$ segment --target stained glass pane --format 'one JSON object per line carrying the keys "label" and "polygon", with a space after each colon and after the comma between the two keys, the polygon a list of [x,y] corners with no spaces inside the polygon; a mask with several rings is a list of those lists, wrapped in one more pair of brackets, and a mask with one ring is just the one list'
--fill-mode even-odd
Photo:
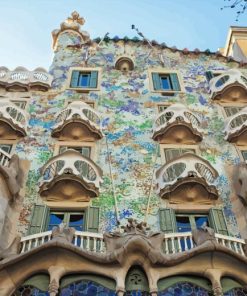
{"label": "stained glass pane", "polygon": [[180,282],[170,287],[163,291],[158,292],[158,296],[211,296],[212,294],[205,289],[201,287],[195,285],[191,283],[185,282]]}
{"label": "stained glass pane", "polygon": [[161,76],[161,81],[162,89],[169,90],[171,90],[171,85],[169,76]]}
{"label": "stained glass pane", "polygon": [[45,291],[42,291],[38,289],[31,286],[21,286],[16,292],[11,295],[14,296],[49,296],[49,293]]}
{"label": "stained glass pane", "polygon": [[247,296],[247,291],[242,288],[236,288],[229,291],[224,293],[224,296]]}
{"label": "stained glass pane", "polygon": [[116,296],[116,292],[105,287],[101,285],[91,281],[82,281],[74,283],[73,283],[66,287],[61,290],[60,295],[61,296],[70,296],[74,295],[83,296]]}
{"label": "stained glass pane", "polygon": [[128,291],[123,295],[126,296],[149,296],[150,294],[149,292],[139,291]]}

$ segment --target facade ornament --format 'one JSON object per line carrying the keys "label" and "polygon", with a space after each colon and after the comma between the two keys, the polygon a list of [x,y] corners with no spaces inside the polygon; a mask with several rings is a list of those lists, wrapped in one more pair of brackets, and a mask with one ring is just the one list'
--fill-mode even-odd
{"label": "facade ornament", "polygon": [[62,23],[61,22],[60,29],[57,29],[52,32],[53,42],[53,49],[56,49],[57,41],[60,34],[65,31],[73,31],[75,32],[81,37],[82,41],[81,43],[88,42],[90,39],[88,32],[84,31],[81,30],[81,26],[83,26],[85,22],[84,18],[80,16],[78,12],[74,11],[73,13],[72,11],[71,17],[68,17],[67,20]]}
{"label": "facade ornament", "polygon": [[59,285],[54,278],[50,284],[49,283],[49,287],[48,291],[50,296],[56,296],[58,293]]}
{"label": "facade ornament", "polygon": [[247,167],[246,163],[242,162],[234,167],[234,171],[232,175],[233,184],[232,184],[236,195],[240,200],[245,208],[247,207]]}
{"label": "facade ornament", "polygon": [[192,238],[197,247],[201,245],[207,241],[216,241],[215,236],[214,229],[211,228],[207,226],[206,222],[204,222],[201,228],[193,230],[192,231]]}
{"label": "facade ornament", "polygon": [[20,165],[20,161],[19,157],[15,154],[10,158],[8,165],[9,166],[0,166],[0,172],[3,174],[6,179],[11,196],[9,203],[12,204],[14,203],[20,198],[19,193],[21,188],[22,188],[24,180],[23,177],[24,176],[23,171]]}
{"label": "facade ornament", "polygon": [[18,254],[20,249],[21,236],[16,236],[14,240],[12,242],[7,248],[3,249],[2,250],[0,246],[0,260],[3,259],[13,256]]}
{"label": "facade ornament", "polygon": [[213,289],[213,295],[216,296],[223,296],[223,291],[221,286],[219,285],[215,285],[217,284],[214,285],[212,291]]}
{"label": "facade ornament", "polygon": [[63,221],[59,226],[53,227],[52,232],[52,239],[55,240],[59,240],[64,242],[65,243],[72,243],[73,237],[75,233],[75,229],[71,227],[66,227],[65,223]]}
{"label": "facade ornament", "polygon": [[128,222],[125,226],[121,226],[125,233],[131,234],[129,233],[136,234],[140,233],[143,234],[147,234],[147,231],[151,229],[148,227],[146,222],[142,222],[138,223],[136,219],[130,218],[129,217]]}

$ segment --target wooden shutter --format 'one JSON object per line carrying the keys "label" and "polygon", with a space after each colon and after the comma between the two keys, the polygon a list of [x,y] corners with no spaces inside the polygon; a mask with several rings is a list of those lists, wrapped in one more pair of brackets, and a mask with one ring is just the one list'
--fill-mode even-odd
{"label": "wooden shutter", "polygon": [[222,209],[215,208],[211,208],[209,212],[209,222],[211,227],[214,228],[215,232],[224,235],[228,235],[228,233],[227,226],[224,214]]}
{"label": "wooden shutter", "polygon": [[176,219],[174,210],[169,208],[163,208],[159,209],[159,210],[160,228],[162,232],[167,233],[171,233],[176,232]]}
{"label": "wooden shutter", "polygon": [[205,74],[206,78],[208,82],[213,78],[214,78],[213,72],[211,71],[206,71]]}
{"label": "wooden shutter", "polygon": [[72,71],[71,80],[70,86],[72,87],[76,87],[74,88],[78,87],[78,83],[80,72],[78,71],[74,71],[76,70]]}
{"label": "wooden shutter", "polygon": [[152,77],[154,90],[160,90],[162,89],[161,85],[160,76],[158,73],[152,73]]}
{"label": "wooden shutter", "polygon": [[87,222],[88,220],[87,226],[87,230],[90,232],[98,232],[99,228],[99,207],[89,207],[88,211],[87,215],[88,213]]}
{"label": "wooden shutter", "polygon": [[46,224],[47,218],[49,211],[48,207],[44,205],[34,205],[32,212],[29,229],[28,232],[29,235],[38,233],[46,230]]}
{"label": "wooden shutter", "polygon": [[99,71],[92,71],[90,77],[89,87],[92,88],[97,88],[98,72]]}
{"label": "wooden shutter", "polygon": [[170,76],[171,81],[172,85],[172,90],[179,91],[181,90],[178,78],[178,75],[175,73],[171,73]]}

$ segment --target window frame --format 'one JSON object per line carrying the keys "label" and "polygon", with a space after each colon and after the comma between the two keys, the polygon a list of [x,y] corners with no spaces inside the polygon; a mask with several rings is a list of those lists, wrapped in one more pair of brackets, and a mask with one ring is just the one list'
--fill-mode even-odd
{"label": "window frame", "polygon": [[[16,98],[12,98],[11,97],[10,102],[14,104],[18,107],[24,111],[25,111],[27,112],[29,107],[30,99],[26,98],[22,98],[18,99],[19,98],[14,99]],[[25,101],[25,108],[22,108],[15,104],[15,102],[19,102],[24,103]]]}
{"label": "window frame", "polygon": [[237,153],[241,160],[244,162],[246,161],[243,156],[242,151],[246,151],[247,153],[247,146],[235,146]]}
{"label": "window frame", "polygon": [[[177,93],[184,93],[185,91],[183,80],[180,71],[176,70],[160,68],[156,69],[150,69],[148,70],[149,84],[151,92],[158,93],[160,93],[164,95],[173,95]],[[156,73],[160,76],[168,76],[171,74],[176,74],[177,76],[180,88],[180,90],[173,90],[175,89],[167,90],[163,89],[157,90],[154,88],[153,76],[151,75]]]}
{"label": "window frame", "polygon": [[89,147],[91,148],[90,155],[90,159],[94,161],[96,161],[96,144],[94,142],[90,142],[66,141],[57,141],[54,148],[54,156],[61,154],[59,153],[60,149],[62,146],[79,147]]}
{"label": "window frame", "polygon": [[[65,209],[62,210],[54,209],[49,208],[48,211],[47,217],[45,223],[46,223],[45,226],[47,232],[48,230],[48,229],[50,217],[51,214],[64,214],[64,219],[62,220],[66,223],[66,227],[69,227],[69,220],[70,216],[74,214],[78,214],[83,215],[83,229],[80,231],[85,231],[87,224],[86,226],[87,220],[86,222],[87,216],[86,211],[87,211],[86,209],[81,211],[78,209],[74,211],[73,210],[65,211]],[[55,224],[54,227],[56,226]]]}
{"label": "window frame", "polygon": [[2,139],[1,141],[0,139],[0,145],[10,145],[11,147],[10,152],[7,154],[13,155],[14,151],[15,151],[18,140],[19,139],[13,140],[6,140]]}
{"label": "window frame", "polygon": [[[101,80],[101,68],[97,67],[94,68],[90,67],[86,68],[82,67],[71,67],[69,70],[68,74],[67,87],[66,87],[67,89],[74,90],[79,92],[83,92],[98,91],[100,90]],[[78,71],[83,73],[84,72],[86,73],[96,71],[98,72],[97,81],[97,85],[95,88],[83,87],[71,87],[71,83],[72,75],[73,71]]]}
{"label": "window frame", "polygon": [[165,149],[194,149],[195,151],[195,155],[196,155],[200,156],[199,149],[198,145],[194,145],[178,144],[160,144],[160,152],[162,163],[162,164],[166,164],[167,162],[165,155]]}
{"label": "window frame", "polygon": [[[192,212],[194,213],[186,213],[188,212],[181,213],[175,212],[175,218],[176,222],[177,224],[177,222],[176,218],[179,217],[189,217],[189,222],[191,227],[191,231],[195,229],[197,229],[195,219],[195,217],[207,217],[209,227],[212,227],[212,225],[210,225],[209,213],[204,213],[200,212],[196,213]],[[178,232],[179,232],[178,230],[178,226],[176,223],[176,227]]]}

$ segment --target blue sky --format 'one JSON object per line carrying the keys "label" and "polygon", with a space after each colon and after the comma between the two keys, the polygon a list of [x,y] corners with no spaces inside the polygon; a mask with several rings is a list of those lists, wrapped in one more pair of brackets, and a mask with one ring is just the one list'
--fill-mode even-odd
{"label": "blue sky", "polygon": [[148,39],[164,42],[169,46],[192,49],[197,48],[204,50],[208,48],[213,51],[224,46],[229,26],[234,25],[247,26],[247,14],[241,16],[239,22],[235,22],[235,12],[231,9],[219,10],[226,3],[222,0],[86,0],[0,0],[0,65],[6,66],[11,69],[17,66],[24,66],[31,70],[38,66],[49,67],[53,56],[52,47],[51,30],[59,28],[61,22],[67,18],[73,10],[77,10],[86,20],[84,30],[88,31],[92,38],[103,36],[106,32],[110,32],[110,37],[118,36],[122,37],[127,36],[132,37],[136,35],[131,28],[131,24],[135,24]]}

